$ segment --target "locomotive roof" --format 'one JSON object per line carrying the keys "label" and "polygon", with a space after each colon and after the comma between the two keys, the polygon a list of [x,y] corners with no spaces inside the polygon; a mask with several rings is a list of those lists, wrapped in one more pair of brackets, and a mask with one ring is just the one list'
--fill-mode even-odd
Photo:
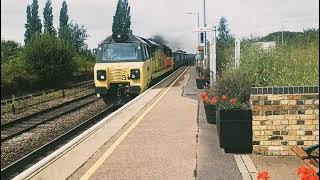
{"label": "locomotive roof", "polygon": [[173,52],[177,53],[187,53],[185,51],[179,50],[177,50]]}
{"label": "locomotive roof", "polygon": [[[126,40],[122,41],[120,41],[120,43],[131,43],[138,42],[149,45],[152,48],[150,49],[160,48],[164,49],[167,52],[172,52],[172,51],[168,46],[161,44],[158,43],[154,41],[137,36],[133,35],[134,34],[129,34]],[[114,39],[112,35],[106,38],[100,43],[98,44],[111,43],[115,43],[119,42]]]}
{"label": "locomotive roof", "polygon": [[[126,40],[120,42],[121,43],[137,42],[140,42],[144,44],[148,44],[148,42],[147,42],[141,38],[137,36],[135,36],[131,34],[129,34]],[[117,43],[117,42],[119,43],[119,41],[117,41],[112,37],[114,36],[109,36],[103,40],[100,44],[105,43]]]}

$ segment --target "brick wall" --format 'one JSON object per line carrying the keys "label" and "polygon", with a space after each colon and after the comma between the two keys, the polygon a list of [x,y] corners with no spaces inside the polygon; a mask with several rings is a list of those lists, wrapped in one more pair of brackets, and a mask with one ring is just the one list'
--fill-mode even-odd
{"label": "brick wall", "polygon": [[285,156],[294,154],[290,148],[295,145],[308,146],[319,143],[319,87],[276,87],[272,88],[252,88],[250,98],[251,108],[253,111],[253,150],[255,154],[270,155],[278,155]]}

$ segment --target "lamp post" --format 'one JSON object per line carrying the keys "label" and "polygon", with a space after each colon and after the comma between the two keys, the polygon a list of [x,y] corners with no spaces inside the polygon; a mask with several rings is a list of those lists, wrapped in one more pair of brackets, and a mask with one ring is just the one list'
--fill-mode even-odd
{"label": "lamp post", "polygon": [[[188,12],[185,14],[196,15],[197,15],[197,24],[199,29],[200,25],[200,21],[199,12],[198,11],[196,12]],[[200,43],[200,35],[198,32],[198,46]]]}
{"label": "lamp post", "polygon": [[[204,32],[204,64],[205,64],[204,68],[207,69],[208,62],[207,55],[208,54],[207,51],[207,34],[208,33]],[[205,28],[207,26],[206,21],[206,0],[204,0],[203,3],[203,9],[204,7],[203,11],[204,25]]]}
{"label": "lamp post", "polygon": [[213,86],[216,82],[216,80],[217,76],[216,78],[217,73],[216,66],[216,26],[214,26],[213,29],[213,37],[212,44],[210,50],[211,48],[211,53],[210,58],[211,56],[210,69],[210,85]]}

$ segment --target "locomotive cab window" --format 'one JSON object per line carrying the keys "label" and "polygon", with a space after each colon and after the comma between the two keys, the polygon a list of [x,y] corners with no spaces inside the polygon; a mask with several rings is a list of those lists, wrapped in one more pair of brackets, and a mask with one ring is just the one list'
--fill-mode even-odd
{"label": "locomotive cab window", "polygon": [[143,60],[144,60],[148,59],[148,56],[144,45],[140,46],[143,47],[141,49],[143,56]]}
{"label": "locomotive cab window", "polygon": [[101,51],[101,62],[105,62],[130,61],[138,61],[140,60],[142,56],[141,47],[138,43],[112,43],[110,44],[104,44]]}
{"label": "locomotive cab window", "polygon": [[149,54],[148,49],[145,45],[144,47],[144,51],[146,56],[145,55],[145,59],[149,59],[150,58]]}

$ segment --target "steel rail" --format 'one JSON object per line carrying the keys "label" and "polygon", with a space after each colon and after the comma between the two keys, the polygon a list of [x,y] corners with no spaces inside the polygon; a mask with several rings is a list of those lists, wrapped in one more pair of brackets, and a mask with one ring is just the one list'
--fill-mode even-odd
{"label": "steel rail", "polygon": [[71,139],[87,129],[99,121],[103,118],[108,114],[112,112],[118,108],[119,107],[111,105],[96,115],[88,119],[83,122],[62,135],[58,137],[46,144],[42,146],[23,157],[9,165],[1,169],[1,179],[9,179],[13,178],[16,174],[30,166],[40,159],[47,156],[49,153],[55,150],[59,147],[64,144]]}
{"label": "steel rail", "polygon": [[[39,169],[44,166],[55,158],[59,156],[65,151],[66,151],[77,143],[85,138],[90,134],[93,133],[102,126],[107,123],[111,119],[118,114],[123,110],[134,103],[152,89],[171,77],[177,72],[181,71],[185,68],[181,67],[166,77],[155,84],[150,88],[123,106],[122,107],[116,106],[108,107],[113,109],[109,110],[111,114],[108,114],[107,118],[105,118],[105,113],[96,115],[95,117],[99,116],[100,120],[93,122],[92,125],[84,130],[68,142],[61,142],[62,146],[57,148],[56,146],[56,150],[51,150],[50,155],[48,150],[46,154],[38,154],[40,153],[35,151],[33,162],[30,155],[30,159],[26,158],[21,158],[19,162],[19,160],[6,167],[1,170],[1,177],[5,179],[11,178],[16,179],[23,179],[27,177]],[[175,80],[170,80],[170,82],[162,88],[166,87]],[[57,143],[62,140],[57,140],[56,144]]]}
{"label": "steel rail", "polygon": [[[84,96],[68,102],[69,103],[62,104],[55,107],[44,110],[16,120],[15,121],[11,121],[2,125],[1,126],[1,134],[5,134],[9,129],[9,135],[5,135],[1,137],[1,141],[3,142],[8,140],[34,128],[49,121],[51,121],[62,116],[72,112],[76,110],[97,100],[98,100],[98,98],[90,99],[86,102],[78,104],[75,104],[80,101],[90,97],[94,96],[94,94],[91,94]],[[47,114],[45,113],[49,113],[60,108],[64,108],[72,104],[76,105],[64,111],[59,112],[59,113],[52,116],[46,116]],[[19,130],[19,125],[21,125],[21,123],[25,123],[25,122],[28,124],[23,124],[23,128]],[[11,130],[14,129],[16,130]]]}
{"label": "steel rail", "polygon": [[1,130],[5,130],[4,129],[9,127],[15,124],[17,124],[26,120],[42,114],[49,112],[67,105],[72,103],[86,98],[95,94],[96,93],[92,93],[94,92],[90,93],[80,97],[55,106],[33,113],[17,119],[12,121],[7,121],[9,122],[3,123],[1,125]]}
{"label": "steel rail", "polygon": [[[15,101],[30,99],[30,98],[40,96],[44,94],[42,93],[47,93],[45,94],[56,92],[64,89],[52,89],[50,90],[49,90],[41,92],[33,93],[25,95],[24,95],[17,97],[14,98]],[[93,80],[89,80],[91,81],[86,81],[79,83],[74,84],[66,85],[66,89],[71,89],[71,88],[79,86],[88,84],[93,83]],[[7,103],[11,103],[13,100],[13,98],[9,98],[11,99],[7,99],[1,100],[1,105],[5,105]]]}

